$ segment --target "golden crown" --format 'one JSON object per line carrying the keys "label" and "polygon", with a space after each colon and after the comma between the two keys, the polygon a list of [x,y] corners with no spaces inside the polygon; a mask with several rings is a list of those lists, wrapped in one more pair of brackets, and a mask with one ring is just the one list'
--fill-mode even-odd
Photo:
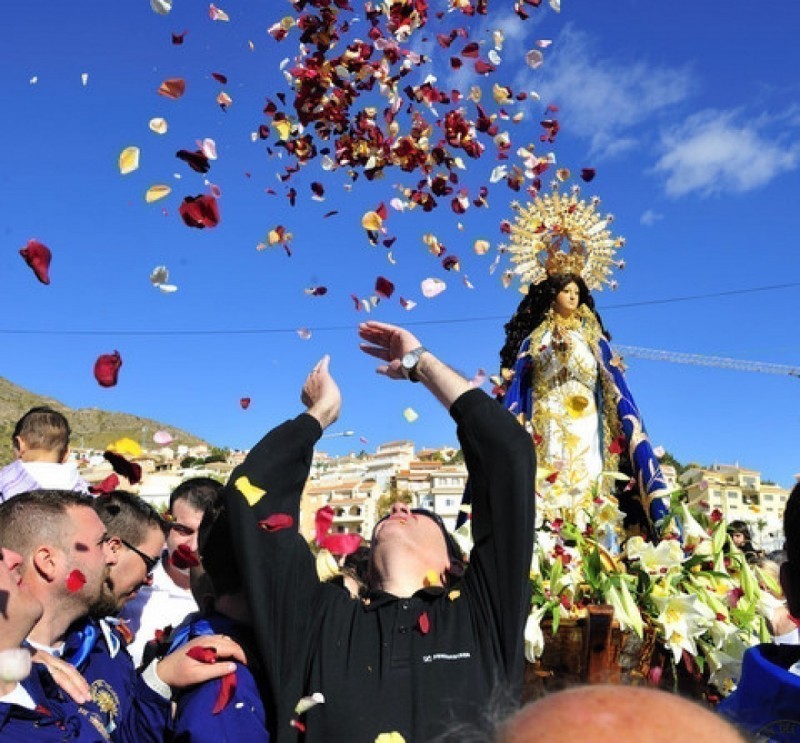
{"label": "golden crown", "polygon": [[512,206],[517,213],[510,230],[510,245],[502,248],[511,253],[511,261],[516,265],[514,272],[523,284],[538,283],[557,273],[573,273],[581,276],[590,290],[602,289],[603,283],[615,287],[617,283],[610,278],[613,267],[624,268],[624,261],[614,261],[614,255],[625,243],[624,238],[613,236],[607,227],[613,220],[612,214],[602,215],[597,211],[601,201],[595,196],[590,201],[581,200],[579,186],[573,186],[568,195],[561,194],[555,187],[552,193],[538,196],[525,207],[515,202]]}

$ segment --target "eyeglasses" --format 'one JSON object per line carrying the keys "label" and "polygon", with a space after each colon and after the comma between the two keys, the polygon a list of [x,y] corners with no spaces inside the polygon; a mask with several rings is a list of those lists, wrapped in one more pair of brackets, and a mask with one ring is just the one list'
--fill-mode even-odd
{"label": "eyeglasses", "polygon": [[125,540],[120,538],[120,542],[126,547],[138,555],[145,563],[147,570],[147,576],[151,577],[153,572],[160,562],[160,556],[155,558],[152,557],[143,552]]}

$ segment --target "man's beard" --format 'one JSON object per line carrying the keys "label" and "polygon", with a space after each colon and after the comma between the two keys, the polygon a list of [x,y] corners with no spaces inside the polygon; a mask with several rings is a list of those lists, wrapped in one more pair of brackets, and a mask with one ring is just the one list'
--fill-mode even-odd
{"label": "man's beard", "polygon": [[100,596],[91,604],[89,613],[92,618],[99,619],[109,616],[116,615],[119,610],[119,605],[115,595],[113,582],[110,576],[107,576],[103,583]]}

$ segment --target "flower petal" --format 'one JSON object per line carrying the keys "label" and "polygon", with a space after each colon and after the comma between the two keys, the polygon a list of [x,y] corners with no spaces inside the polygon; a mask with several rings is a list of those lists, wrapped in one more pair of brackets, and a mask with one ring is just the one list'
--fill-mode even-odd
{"label": "flower petal", "polygon": [[119,370],[122,365],[122,360],[118,351],[115,350],[112,354],[104,354],[98,357],[94,366],[94,375],[99,385],[106,388],[115,386],[117,383]]}
{"label": "flower petal", "polygon": [[119,160],[119,169],[121,174],[124,175],[131,173],[139,168],[140,152],[139,147],[131,146],[126,148],[120,153]]}

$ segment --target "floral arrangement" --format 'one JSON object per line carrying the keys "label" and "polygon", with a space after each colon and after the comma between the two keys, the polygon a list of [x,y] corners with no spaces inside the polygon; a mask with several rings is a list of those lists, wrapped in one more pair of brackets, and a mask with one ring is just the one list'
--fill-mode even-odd
{"label": "floral arrangement", "polygon": [[[770,610],[771,593],[781,593],[773,578],[747,562],[743,553],[731,543],[722,514],[716,510],[708,517],[691,513],[678,491],[670,495],[670,512],[661,529],[662,539],[657,545],[638,536],[624,536],[622,528],[623,515],[614,496],[600,494],[609,491],[598,482],[588,491],[571,487],[561,478],[542,478],[537,484],[537,529],[531,573],[533,588],[532,606],[525,630],[526,658],[532,663],[542,656],[547,640],[545,622],[549,618],[554,635],[565,617],[576,619],[586,616],[589,604],[610,604],[621,629],[642,635],[651,629],[677,667],[681,663],[724,696],[733,691],[738,680],[743,652],[749,647],[770,639],[766,618]],[[627,479],[626,475],[605,472],[600,478]],[[662,669],[653,669],[654,682]]]}

